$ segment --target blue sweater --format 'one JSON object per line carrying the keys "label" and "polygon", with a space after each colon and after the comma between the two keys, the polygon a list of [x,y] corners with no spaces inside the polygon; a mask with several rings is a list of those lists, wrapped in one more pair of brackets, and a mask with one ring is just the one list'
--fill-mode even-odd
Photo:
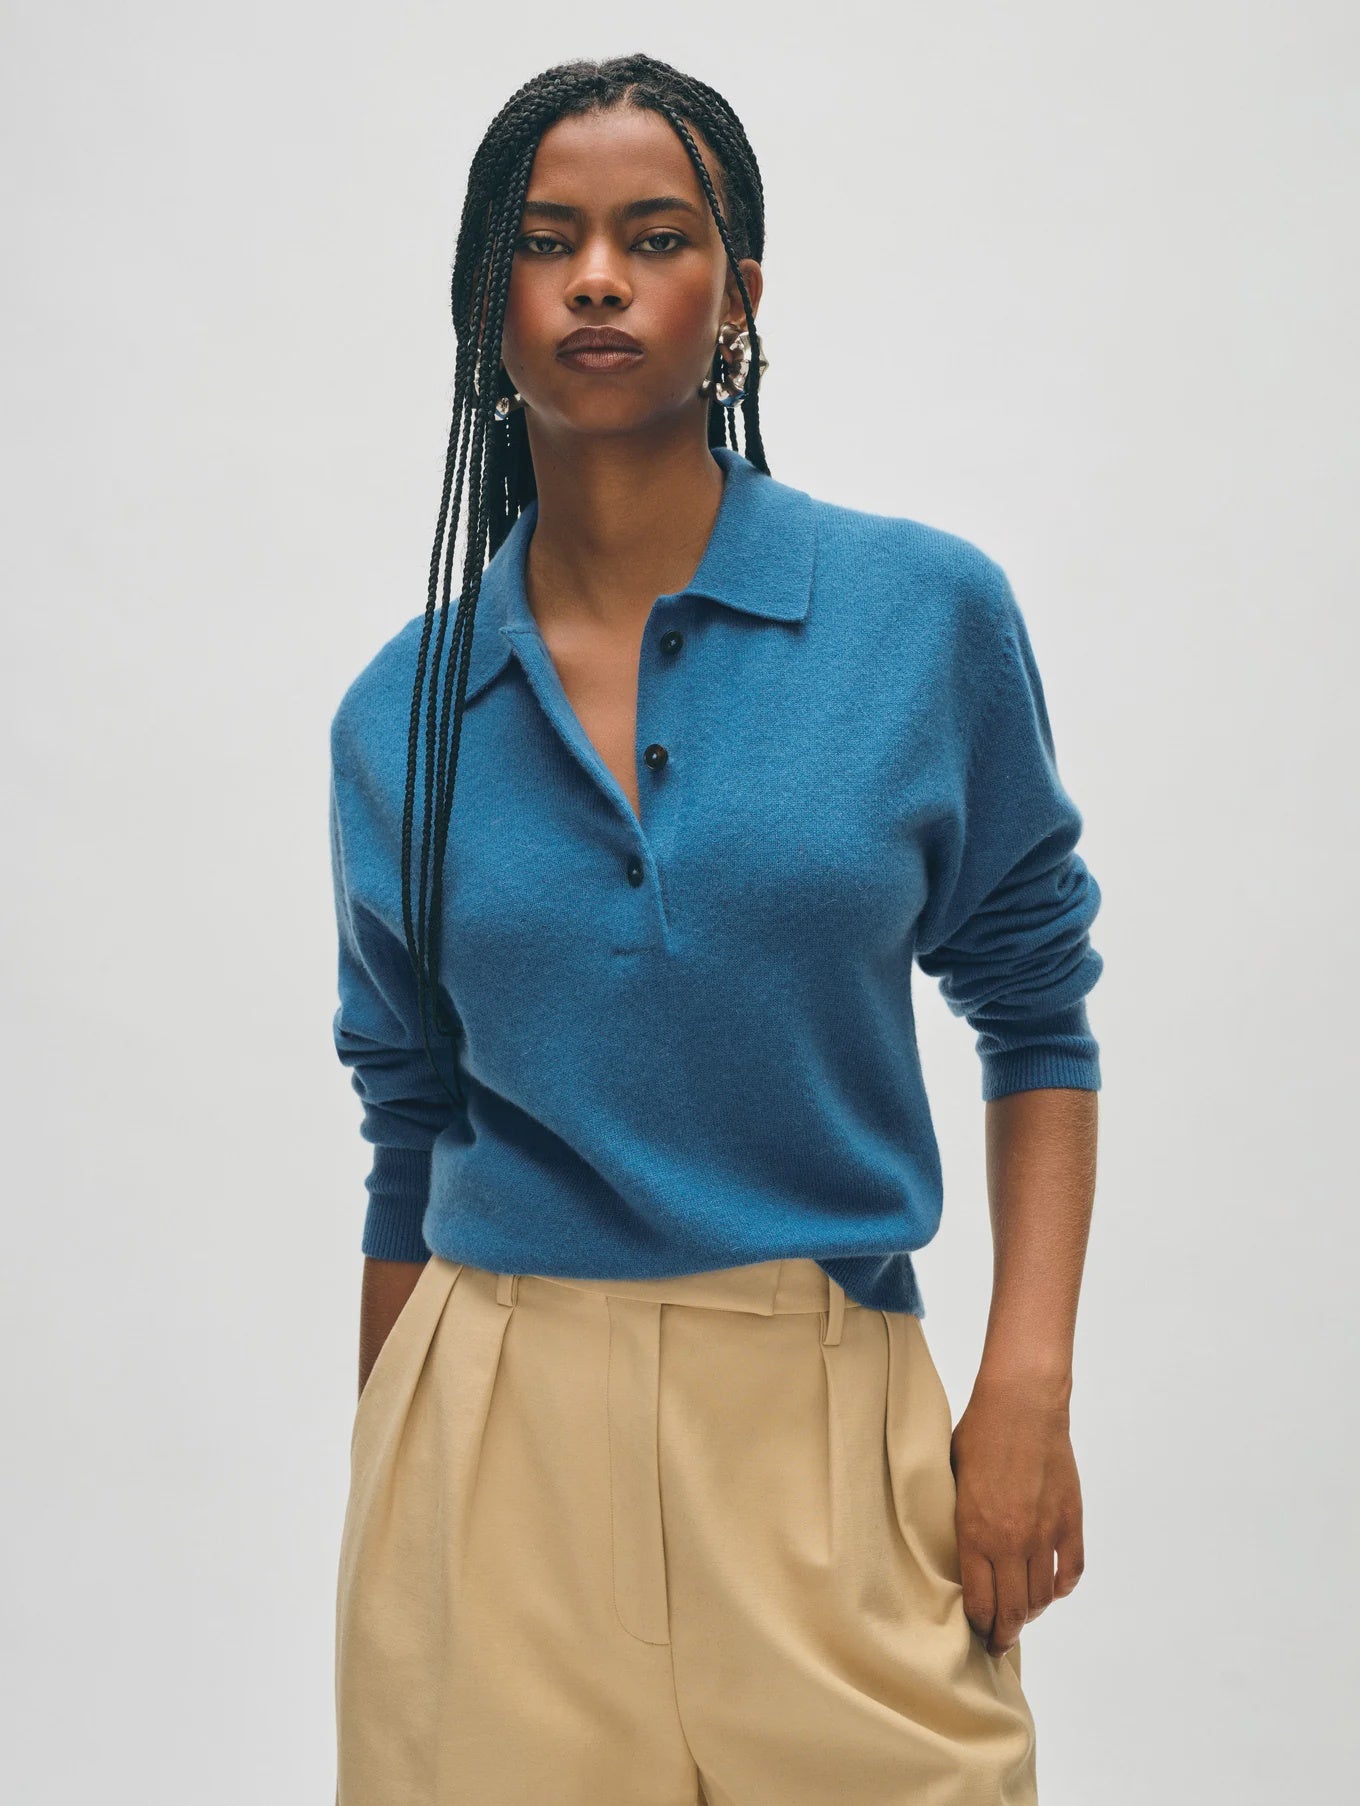
{"label": "blue sweater", "polygon": [[[641,643],[636,741],[642,821],[578,724],[526,600],[523,565],[538,509],[531,503],[487,566],[476,614],[445,879],[441,993],[457,1027],[459,1107],[429,1070],[402,927],[400,852],[410,704],[423,611],[385,644],[347,689],[332,719],[330,820],[340,953],[335,1045],[363,1105],[360,1133],[373,1147],[362,1252],[416,1262],[431,1252],[493,1270],[604,1278],[665,1276],[785,1257],[815,1258],[861,1305],[925,1315],[911,1255],[937,1232],[943,1177],[917,1050],[911,988],[913,959],[975,1032],[984,1100],[1038,1087],[1100,1088],[1098,1053],[1083,1001],[1103,967],[1087,936],[1101,893],[1075,849],[1083,820],[1059,779],[1041,682],[1026,627],[1004,572],[969,541],[920,523],[819,500],[717,447],[725,487],[712,535],[690,585],[654,601]],[[419,859],[424,721],[414,834]]]}

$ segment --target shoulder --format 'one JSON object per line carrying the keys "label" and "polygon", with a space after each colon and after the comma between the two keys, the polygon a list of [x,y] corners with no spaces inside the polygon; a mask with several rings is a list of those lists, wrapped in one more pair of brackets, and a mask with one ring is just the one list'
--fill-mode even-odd
{"label": "shoulder", "polygon": [[333,712],[330,725],[330,743],[333,762],[342,769],[354,770],[364,762],[366,751],[380,741],[390,743],[395,725],[400,727],[403,736],[408,723],[414,686],[415,667],[425,615],[423,610],[390,636],[350,681]]}
{"label": "shoulder", "polygon": [[843,573],[852,570],[870,583],[898,596],[917,588],[948,596],[960,606],[996,610],[1010,600],[1008,579],[999,563],[976,543],[961,534],[909,515],[871,511],[815,497],[811,498],[818,523],[819,561],[824,555]]}
{"label": "shoulder", "polygon": [[970,537],[910,515],[867,510],[813,497],[817,523],[816,590],[823,596],[840,598],[843,611],[878,634],[888,648],[897,645],[913,656],[931,654],[960,678],[1000,662],[1025,645],[1025,624],[1008,576],[999,561]]}

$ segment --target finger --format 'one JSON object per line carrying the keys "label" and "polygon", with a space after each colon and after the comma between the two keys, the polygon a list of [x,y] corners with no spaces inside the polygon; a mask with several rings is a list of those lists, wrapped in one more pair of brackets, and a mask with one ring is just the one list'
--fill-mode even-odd
{"label": "finger", "polygon": [[989,1642],[989,1651],[995,1655],[1001,1655],[1016,1641],[1028,1618],[1028,1561],[1023,1555],[1004,1555],[996,1558],[993,1563],[996,1604],[996,1613]]}
{"label": "finger", "polygon": [[1084,1569],[1084,1544],[1082,1531],[1079,1524],[1072,1529],[1060,1533],[1057,1540],[1057,1573],[1055,1583],[1055,1596],[1066,1596],[1075,1588]]}
{"label": "finger", "polygon": [[990,1635],[995,1618],[996,1602],[992,1562],[971,1543],[960,1541],[959,1549],[964,1611],[974,1631],[985,1641]]}
{"label": "finger", "polygon": [[1028,1559],[1028,1572],[1029,1617],[1033,1619],[1051,1604],[1054,1596],[1054,1550],[1050,1546]]}

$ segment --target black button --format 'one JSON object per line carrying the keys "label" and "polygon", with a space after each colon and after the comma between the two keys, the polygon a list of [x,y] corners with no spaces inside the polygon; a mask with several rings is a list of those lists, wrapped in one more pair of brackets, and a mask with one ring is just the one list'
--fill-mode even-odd
{"label": "black button", "polygon": [[643,862],[635,855],[629,858],[626,868],[626,873],[629,883],[635,887],[642,885],[644,874]]}
{"label": "black button", "polygon": [[667,763],[668,753],[664,745],[654,743],[646,748],[643,755],[645,763],[653,769],[659,769]]}
{"label": "black button", "polygon": [[683,634],[676,630],[670,630],[661,636],[659,643],[660,649],[667,653],[677,653],[683,644]]}

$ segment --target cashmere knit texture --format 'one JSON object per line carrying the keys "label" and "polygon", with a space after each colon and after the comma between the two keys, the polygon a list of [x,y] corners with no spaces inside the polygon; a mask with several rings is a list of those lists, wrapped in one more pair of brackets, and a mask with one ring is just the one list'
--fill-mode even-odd
{"label": "cashmere knit texture", "polygon": [[[925,1315],[912,1255],[936,1234],[942,1210],[942,1170],[917,1050],[911,986],[914,962],[975,1033],[983,1099],[1044,1087],[1100,1088],[1099,1054],[1084,1001],[1103,968],[1089,937],[1101,892],[1076,849],[1083,818],[1062,784],[1031,639],[1005,572],[970,541],[922,523],[820,500],[717,446],[724,487],[715,526],[691,583],[654,601],[641,643],[636,737],[642,821],[578,723],[526,600],[523,563],[538,511],[531,502],[486,568],[477,607],[444,881],[441,994],[457,1028],[457,1048],[433,1041],[460,1107],[429,1068],[402,924],[400,853],[411,698],[423,611],[389,640],[348,687],[331,721],[330,831],[339,949],[335,1047],[363,1104],[359,1134],[373,1146],[360,1248],[374,1258],[421,1261],[431,1253],[497,1271],[600,1278],[654,1278],[780,1258],[814,1258],[863,1306]],[[418,861],[425,760],[423,707],[413,850]]]}

